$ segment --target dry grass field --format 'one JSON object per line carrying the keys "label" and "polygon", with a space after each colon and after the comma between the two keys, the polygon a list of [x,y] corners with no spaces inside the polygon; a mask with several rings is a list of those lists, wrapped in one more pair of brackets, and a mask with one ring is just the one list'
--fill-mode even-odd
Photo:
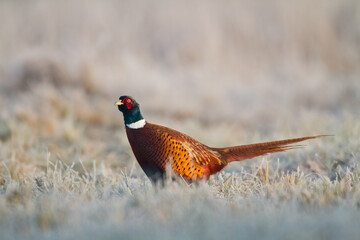
{"label": "dry grass field", "polygon": [[[15,1],[0,1],[0,240],[30,239],[273,239],[359,239],[360,227],[360,4],[358,0],[315,1],[307,0],[288,1],[284,0],[194,1],[117,1],[113,0],[101,1]],[[208,145],[216,147],[236,145],[311,135],[330,134],[335,136],[308,141],[303,148],[231,164],[207,182],[189,186],[180,182],[168,182],[165,187],[153,186],[137,164],[126,138],[121,114],[113,104],[123,94],[134,96],[141,105],[144,117],[149,121],[182,131]],[[11,137],[6,130],[6,124],[11,130]]]}

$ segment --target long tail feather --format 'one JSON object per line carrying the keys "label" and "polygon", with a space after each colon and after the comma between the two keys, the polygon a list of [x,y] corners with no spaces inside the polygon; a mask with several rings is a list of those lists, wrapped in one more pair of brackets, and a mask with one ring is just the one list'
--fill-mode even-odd
{"label": "long tail feather", "polygon": [[269,153],[279,152],[298,148],[304,146],[300,145],[292,145],[292,144],[303,141],[316,138],[323,137],[331,135],[319,135],[317,136],[311,136],[299,138],[289,139],[284,140],[261,143],[246,145],[232,147],[224,148],[213,148],[212,150],[216,151],[221,155],[224,160],[228,162],[237,161],[241,161],[247,159],[253,158],[259,156],[265,155]]}

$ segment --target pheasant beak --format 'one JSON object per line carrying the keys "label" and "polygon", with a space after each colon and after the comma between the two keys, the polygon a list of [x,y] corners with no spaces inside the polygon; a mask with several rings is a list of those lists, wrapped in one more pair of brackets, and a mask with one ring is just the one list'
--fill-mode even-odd
{"label": "pheasant beak", "polygon": [[117,103],[116,101],[114,105],[118,106],[123,105],[123,102],[120,100],[117,101]]}

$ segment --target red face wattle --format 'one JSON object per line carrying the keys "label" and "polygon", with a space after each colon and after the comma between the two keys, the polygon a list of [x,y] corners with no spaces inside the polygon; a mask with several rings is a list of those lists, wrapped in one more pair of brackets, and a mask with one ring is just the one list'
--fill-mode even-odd
{"label": "red face wattle", "polygon": [[129,98],[124,98],[122,102],[124,103],[122,104],[125,104],[128,110],[129,108],[129,110],[133,107],[133,103],[135,103]]}
{"label": "red face wattle", "polygon": [[115,102],[115,105],[119,108],[117,109],[125,114],[132,112],[138,109],[139,109],[139,105],[132,97],[128,96],[121,96],[117,102]]}

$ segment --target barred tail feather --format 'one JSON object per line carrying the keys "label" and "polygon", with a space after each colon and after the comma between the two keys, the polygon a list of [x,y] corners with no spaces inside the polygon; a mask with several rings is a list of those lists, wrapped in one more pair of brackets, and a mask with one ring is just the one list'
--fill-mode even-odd
{"label": "barred tail feather", "polygon": [[212,149],[220,154],[223,159],[227,162],[240,161],[253,158],[259,156],[265,155],[269,153],[280,152],[301,147],[304,147],[301,145],[292,145],[295,143],[301,142],[307,140],[313,139],[321,137],[329,136],[331,135],[319,135],[317,136],[311,136],[299,138],[289,139],[284,140],[261,143],[246,145],[232,147],[224,148],[214,148]]}

